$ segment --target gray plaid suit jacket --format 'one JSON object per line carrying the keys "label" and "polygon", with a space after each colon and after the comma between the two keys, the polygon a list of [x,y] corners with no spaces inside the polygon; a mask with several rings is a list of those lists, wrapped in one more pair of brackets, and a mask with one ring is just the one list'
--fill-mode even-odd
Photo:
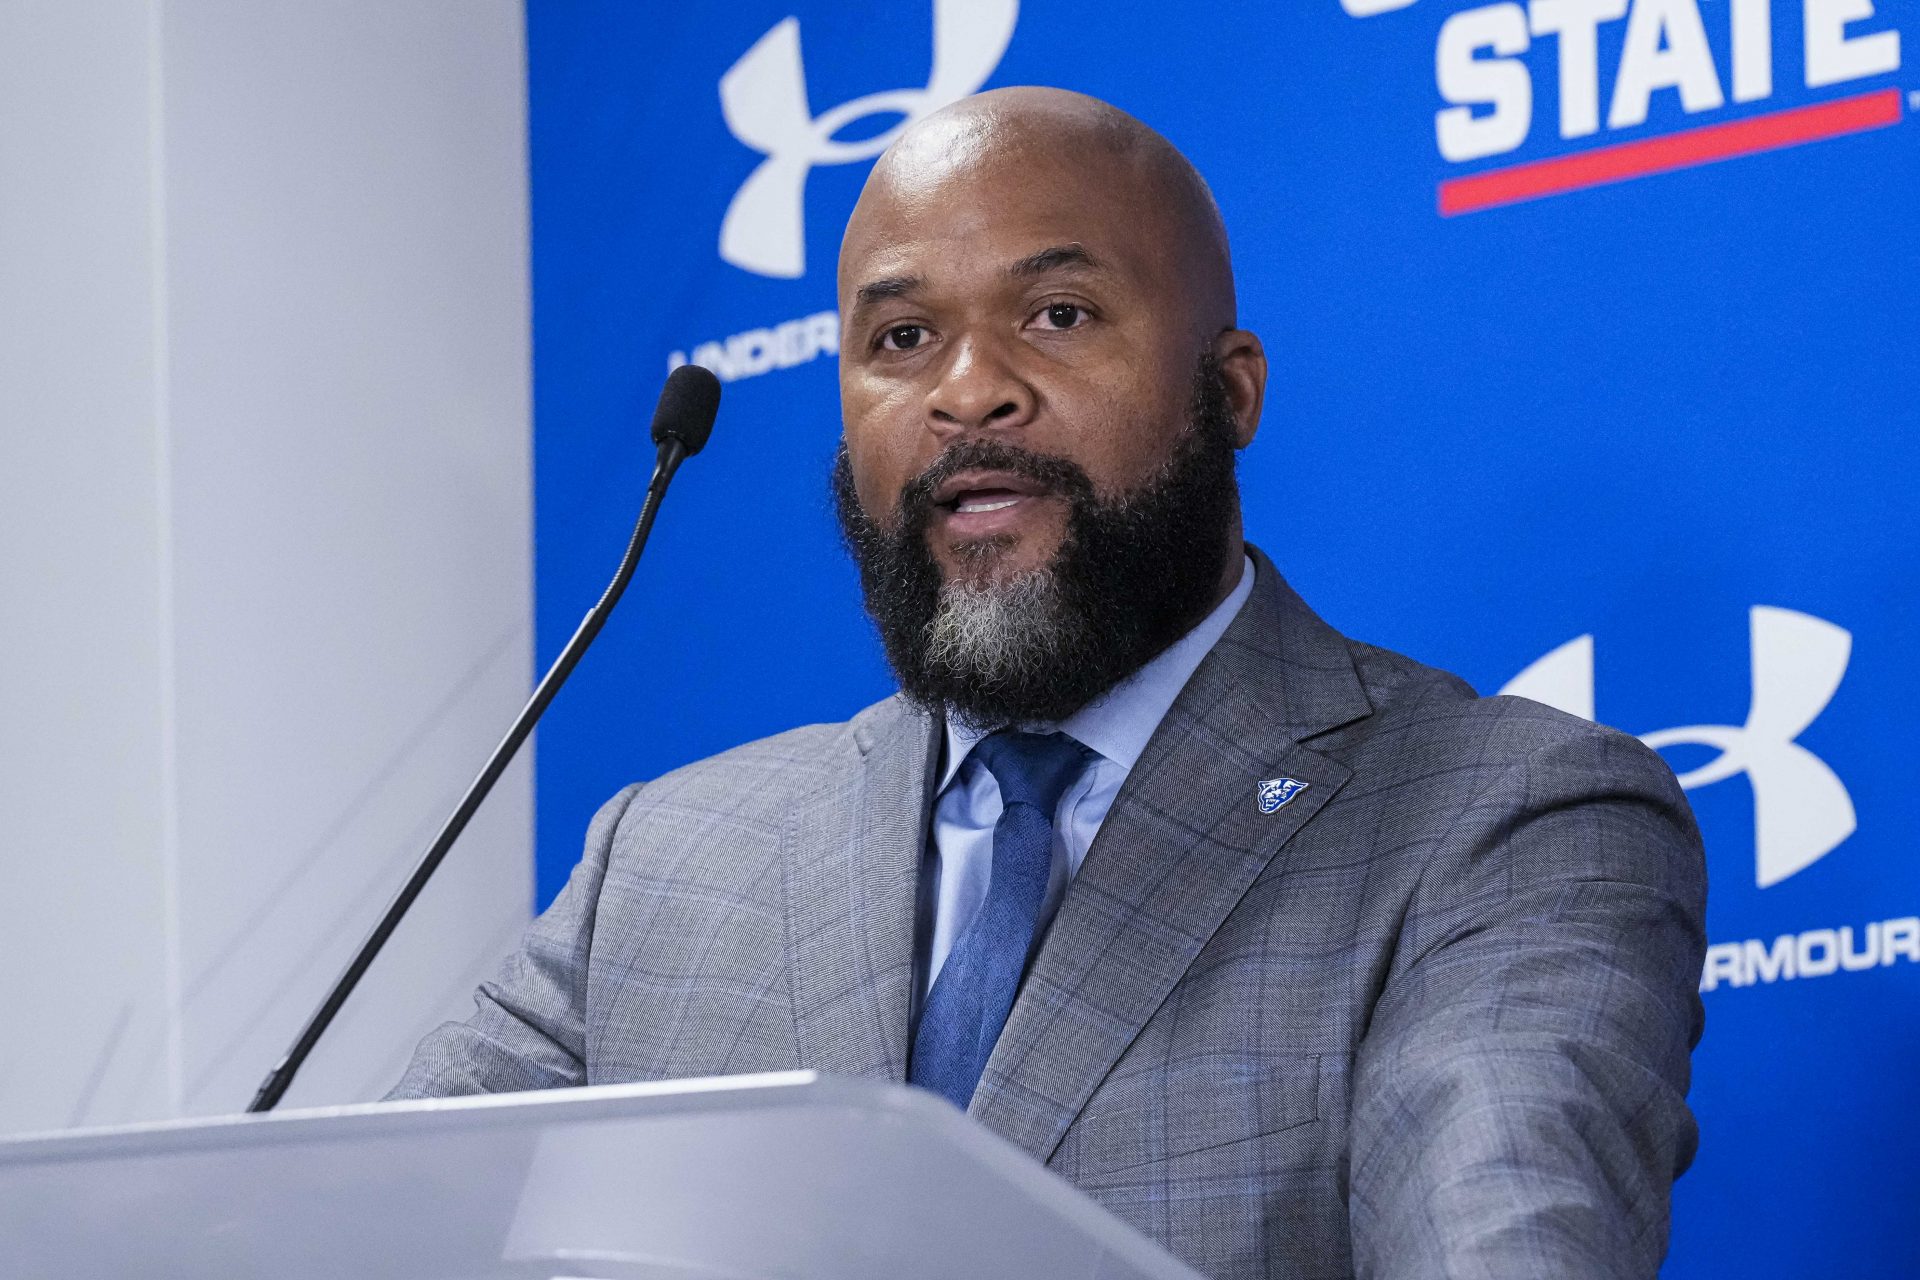
{"label": "gray plaid suit jacket", "polygon": [[[1696,1131],[1684,1099],[1700,1018],[1705,870],[1697,830],[1670,770],[1635,740],[1521,699],[1479,699],[1457,679],[1341,636],[1314,615],[1257,552],[1255,592],[1163,721],[1123,788],[1044,940],[969,1111],[1207,1275],[1223,1277],[1617,1277],[1653,1275],[1666,1248],[1670,1183],[1692,1158]],[[916,880],[928,831],[941,726],[894,698],[837,725],[798,728],[626,789],[600,811],[569,885],[477,1000],[473,1017],[429,1033],[392,1097],[413,1097],[789,1069],[904,1080],[915,953]],[[1261,814],[1255,784],[1285,775],[1310,784],[1283,808]]]}

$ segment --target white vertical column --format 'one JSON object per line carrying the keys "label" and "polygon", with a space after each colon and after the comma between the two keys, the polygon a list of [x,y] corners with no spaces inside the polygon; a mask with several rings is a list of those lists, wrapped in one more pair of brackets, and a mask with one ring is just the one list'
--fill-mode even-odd
{"label": "white vertical column", "polygon": [[[256,0],[166,0],[166,172],[173,440],[185,1105],[196,1112],[241,1106],[388,898],[526,694],[531,672],[529,328],[524,64],[518,3],[457,0],[261,6]],[[489,967],[527,919],[531,894],[531,796],[524,762],[500,787],[291,1092],[288,1103],[379,1096],[425,1023],[466,1002],[482,956]]]}
{"label": "white vertical column", "polygon": [[[0,1130],[238,1109],[352,949],[526,692],[530,680],[531,536],[524,76],[520,6],[507,0],[264,6],[237,0],[158,0],[78,5],[0,1],[0,447],[0,811],[0,889],[17,925],[0,932],[0,966],[33,979],[0,994],[3,1025],[35,1031],[0,1038]],[[427,1024],[453,1013],[526,920],[531,888],[531,788],[525,763],[509,774],[290,1094],[288,1104],[377,1096]]]}
{"label": "white vertical column", "polygon": [[176,1100],[166,942],[172,925],[159,840],[166,825],[163,492],[158,462],[155,262],[150,161],[152,45],[146,0],[0,5],[0,913],[0,1028],[0,1129],[58,1127],[94,1117],[167,1114]]}

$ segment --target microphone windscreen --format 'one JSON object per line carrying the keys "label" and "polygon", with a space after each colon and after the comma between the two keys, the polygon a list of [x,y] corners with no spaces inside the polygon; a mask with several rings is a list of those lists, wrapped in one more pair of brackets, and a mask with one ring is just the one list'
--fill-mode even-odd
{"label": "microphone windscreen", "polygon": [[711,370],[687,363],[670,371],[658,401],[651,429],[652,438],[657,446],[669,440],[677,440],[688,457],[698,453],[707,442],[717,414],[721,392],[719,380]]}

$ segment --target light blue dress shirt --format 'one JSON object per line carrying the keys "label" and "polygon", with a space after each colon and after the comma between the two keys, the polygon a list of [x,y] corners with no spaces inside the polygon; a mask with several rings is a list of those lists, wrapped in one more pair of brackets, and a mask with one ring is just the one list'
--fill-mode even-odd
{"label": "light blue dress shirt", "polygon": [[[1122,786],[1149,739],[1189,679],[1242,608],[1252,589],[1255,573],[1251,560],[1245,560],[1241,578],[1231,593],[1191,631],[1110,692],[1059,723],[1022,725],[1034,733],[1065,732],[1097,754],[1065,793],[1055,814],[1052,870],[1037,929],[1044,933]],[[991,875],[993,830],[1003,808],[998,785],[983,764],[971,758],[972,748],[986,734],[969,730],[947,718],[944,762],[933,819],[932,920],[925,976],[917,995],[923,1000],[951,950],[985,900]]]}

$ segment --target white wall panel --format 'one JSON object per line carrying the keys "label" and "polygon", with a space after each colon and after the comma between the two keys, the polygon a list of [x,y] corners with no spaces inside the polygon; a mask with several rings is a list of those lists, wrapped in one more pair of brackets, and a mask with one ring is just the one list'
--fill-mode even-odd
{"label": "white wall panel", "polygon": [[[261,5],[250,0],[172,0],[165,21],[169,301],[174,444],[186,1106],[211,1111],[241,1103],[385,900],[525,695],[529,668],[530,530],[524,75],[516,5],[463,3]],[[382,1089],[397,1026],[421,1026],[445,1009],[449,986],[526,918],[530,896],[530,791],[524,764],[500,789],[381,963],[377,982],[351,1006],[289,1101],[362,1097]]]}
{"label": "white wall panel", "polygon": [[[525,694],[532,660],[524,77],[520,9],[516,3],[265,5],[216,0],[59,6],[0,3],[0,412],[0,568],[0,713],[20,727],[0,749],[6,898],[26,927],[0,935],[0,965],[40,979],[3,997],[5,1025],[45,1030],[0,1041],[0,1130],[238,1109],[337,970]],[[510,773],[289,1096],[289,1104],[377,1096],[425,1025],[465,1006],[466,992],[526,921],[531,890],[531,793],[525,763]]]}
{"label": "white wall panel", "polygon": [[0,1128],[58,1127],[97,1117],[155,1113],[171,1105],[167,884],[158,846],[169,806],[164,775],[162,533],[155,424],[155,298],[151,217],[148,12],[144,3],[0,5],[0,744],[0,972]]}

